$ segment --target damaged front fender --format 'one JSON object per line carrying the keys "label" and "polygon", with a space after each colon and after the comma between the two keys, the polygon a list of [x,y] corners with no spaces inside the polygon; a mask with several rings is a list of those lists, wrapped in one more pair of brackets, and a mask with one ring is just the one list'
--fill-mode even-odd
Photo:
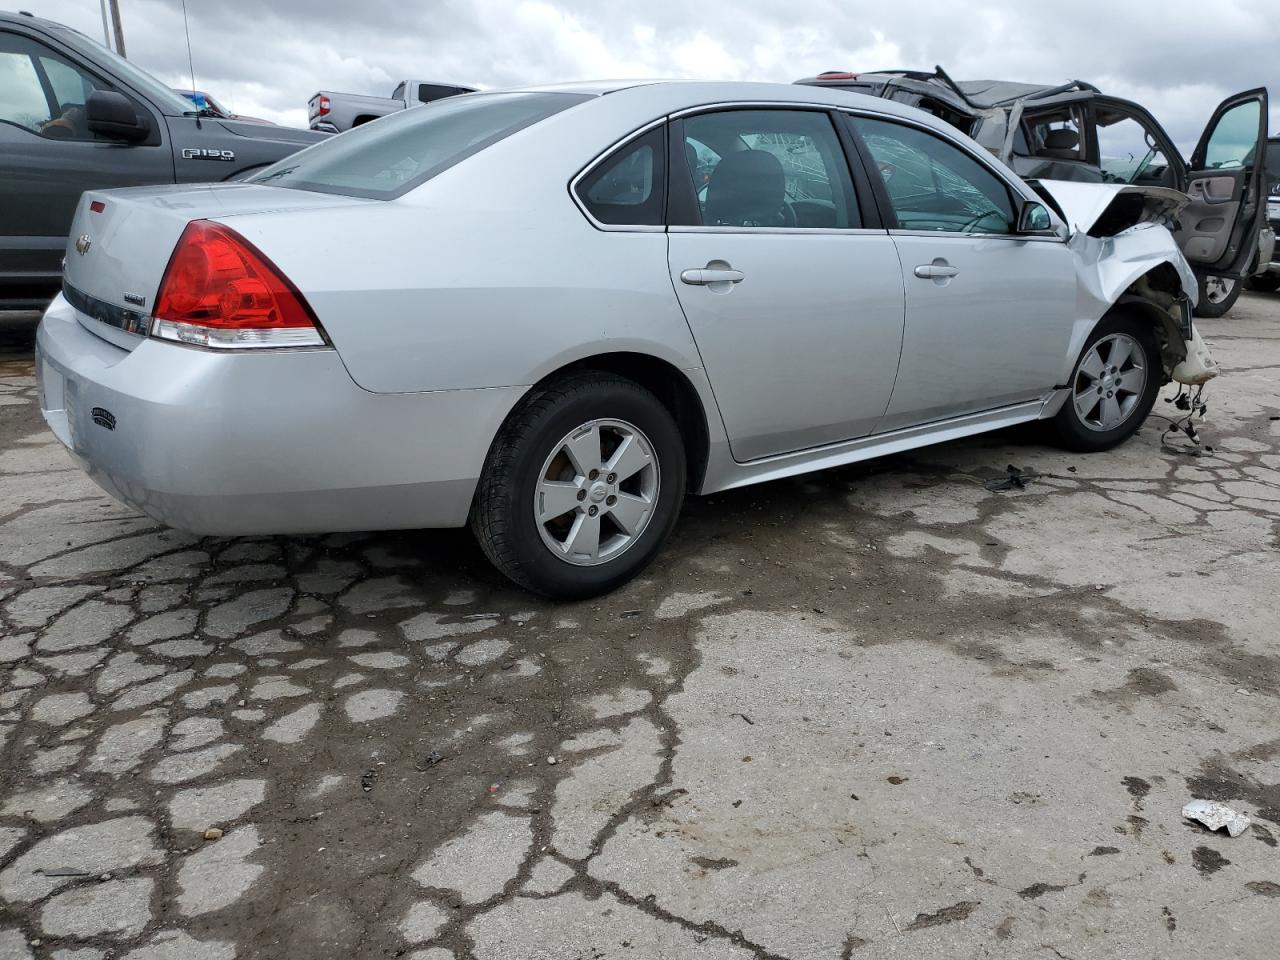
{"label": "damaged front fender", "polygon": [[1149,316],[1160,344],[1165,381],[1204,383],[1219,371],[1191,323],[1191,311],[1198,297],[1198,280],[1180,250],[1170,228],[1177,213],[1189,203],[1188,196],[1167,188],[1051,181],[1040,181],[1035,188],[1053,200],[1071,228],[1068,244],[1079,264],[1076,322],[1062,382],[1069,380],[1072,365],[1097,322],[1116,306],[1123,305]]}

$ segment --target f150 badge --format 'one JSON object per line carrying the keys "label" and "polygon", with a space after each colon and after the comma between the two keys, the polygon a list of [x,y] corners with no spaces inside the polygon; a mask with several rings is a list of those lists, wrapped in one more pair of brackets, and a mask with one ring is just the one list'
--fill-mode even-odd
{"label": "f150 badge", "polygon": [[183,148],[182,153],[183,159],[195,159],[219,161],[235,161],[235,151],[227,150],[209,149],[199,148]]}

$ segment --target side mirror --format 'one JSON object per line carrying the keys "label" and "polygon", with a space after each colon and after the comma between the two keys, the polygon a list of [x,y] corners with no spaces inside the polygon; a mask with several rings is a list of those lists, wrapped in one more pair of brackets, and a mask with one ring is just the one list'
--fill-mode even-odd
{"label": "side mirror", "polygon": [[91,132],[107,138],[135,143],[145,140],[151,134],[151,122],[148,116],[139,114],[133,103],[124,95],[114,91],[96,90],[89,95],[86,104],[87,125]]}
{"label": "side mirror", "polygon": [[1045,205],[1036,201],[1027,201],[1022,206],[1019,213],[1017,228],[1017,233],[1021,235],[1042,236],[1056,236],[1065,241],[1069,238],[1069,230],[1064,226],[1056,223]]}

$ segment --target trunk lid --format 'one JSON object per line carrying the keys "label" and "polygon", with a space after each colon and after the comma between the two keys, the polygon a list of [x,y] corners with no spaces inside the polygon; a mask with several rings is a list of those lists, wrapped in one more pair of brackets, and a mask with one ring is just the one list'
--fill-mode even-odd
{"label": "trunk lid", "polygon": [[191,220],[220,218],[242,214],[341,206],[368,202],[344,197],[241,183],[205,185],[178,185],[85,192],[78,205],[65,254],[64,292],[85,328],[129,350],[143,337],[163,276],[180,235]]}

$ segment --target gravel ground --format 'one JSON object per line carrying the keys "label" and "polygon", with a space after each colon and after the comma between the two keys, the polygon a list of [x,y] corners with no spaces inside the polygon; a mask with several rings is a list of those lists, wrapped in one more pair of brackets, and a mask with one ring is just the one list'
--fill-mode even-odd
{"label": "gravel ground", "polygon": [[[1275,631],[1280,579],[1280,297],[1246,296],[1228,319],[1203,326],[1226,372],[1211,388],[1204,457],[1163,449],[1157,420],[1113,454],[1072,457],[1009,433],[690,502],[672,543],[647,577],[598,602],[553,606],[515,590],[495,575],[463,532],[221,540],[163,530],[99,493],[42,427],[22,324],[4,326],[0,399],[0,958],[227,960],[232,957],[611,958],[1106,957],[1274,957],[1280,937],[1280,658]],[[1225,800],[1254,819],[1241,837],[1209,833],[1179,816],[1190,797]],[[987,490],[1009,463],[1042,474],[1023,490]]]}

